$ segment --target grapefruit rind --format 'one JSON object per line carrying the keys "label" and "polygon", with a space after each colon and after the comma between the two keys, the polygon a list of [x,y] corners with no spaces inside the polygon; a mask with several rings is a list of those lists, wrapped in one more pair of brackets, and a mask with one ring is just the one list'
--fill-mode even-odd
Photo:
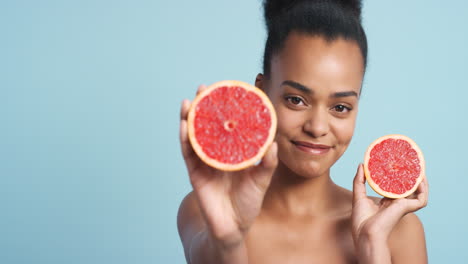
{"label": "grapefruit rind", "polygon": [[[392,134],[390,135],[382,136],[369,145],[366,152],[364,160],[364,172],[366,180],[372,189],[377,193],[385,197],[391,198],[395,199],[408,197],[410,195],[415,192],[419,185],[423,180],[425,176],[425,161],[422,152],[416,143],[410,138],[406,136],[398,134]],[[417,153],[420,162],[421,170],[420,174],[416,181],[416,182],[412,188],[404,193],[400,194],[396,194],[391,192],[384,191],[376,184],[372,178],[368,167],[368,163],[370,159],[370,154],[372,150],[376,145],[387,139],[400,139],[408,142],[411,146]]]}
{"label": "grapefruit rind", "polygon": [[[187,122],[188,122],[188,134],[191,145],[195,152],[202,161],[214,168],[225,171],[236,171],[241,170],[259,163],[262,158],[275,138],[277,123],[277,117],[273,106],[267,95],[263,91],[256,87],[245,82],[233,80],[227,80],[214,83],[198,94],[192,103],[189,110]],[[234,86],[241,87],[248,91],[252,91],[261,98],[262,102],[269,110],[271,118],[271,125],[269,129],[268,136],[264,144],[259,149],[256,155],[239,163],[233,164],[224,163],[210,157],[204,152],[195,135],[194,120],[196,115],[195,108],[202,99],[216,89],[225,86],[231,87]]]}

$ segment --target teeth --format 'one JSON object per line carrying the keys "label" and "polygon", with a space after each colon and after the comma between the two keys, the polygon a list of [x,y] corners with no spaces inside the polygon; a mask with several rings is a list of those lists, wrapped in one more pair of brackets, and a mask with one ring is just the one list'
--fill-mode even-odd
{"label": "teeth", "polygon": [[314,153],[319,153],[321,152],[317,150],[313,150],[312,148],[311,152]]}

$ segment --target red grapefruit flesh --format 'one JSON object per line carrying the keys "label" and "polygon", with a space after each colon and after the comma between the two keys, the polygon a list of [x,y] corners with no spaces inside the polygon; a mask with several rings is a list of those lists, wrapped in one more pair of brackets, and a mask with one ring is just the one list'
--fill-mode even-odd
{"label": "red grapefruit flesh", "polygon": [[417,188],[425,176],[425,163],[423,155],[420,149],[413,140],[408,137],[401,135],[387,135],[377,139],[369,146],[365,155],[364,164],[364,171],[367,182],[375,192],[385,197],[392,198],[402,198],[411,195]]}
{"label": "red grapefruit flesh", "polygon": [[189,139],[196,154],[207,164],[215,168],[226,171],[234,171],[243,169],[253,165],[261,159],[273,141],[276,133],[277,118],[272,104],[264,92],[252,85],[238,81],[222,81],[213,84],[201,92],[194,100],[188,113],[188,129]]}

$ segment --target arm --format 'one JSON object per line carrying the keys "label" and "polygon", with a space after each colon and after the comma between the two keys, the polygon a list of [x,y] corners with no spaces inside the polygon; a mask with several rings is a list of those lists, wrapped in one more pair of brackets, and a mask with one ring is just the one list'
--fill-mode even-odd
{"label": "arm", "polygon": [[427,205],[428,193],[427,179],[425,178],[416,191],[412,196],[406,198],[396,199],[383,198],[377,203],[366,195],[365,182],[362,165],[360,165],[353,184],[353,196],[352,231],[358,257],[360,263],[427,263],[427,256],[425,246],[424,232],[420,221],[412,212],[419,210]]}
{"label": "arm", "polygon": [[401,264],[405,263],[412,264],[424,264],[428,262],[425,237],[423,225],[417,216],[413,213],[409,213],[400,220],[390,235],[388,242],[388,245],[390,249],[392,259],[392,263],[397,264]]}
{"label": "arm", "polygon": [[185,197],[180,206],[177,219],[178,230],[181,238],[187,263],[191,264],[202,263],[248,263],[247,254],[243,240],[239,243],[235,243],[231,245],[225,244],[223,245],[221,241],[216,241],[208,229],[204,221],[194,193],[192,192]]}
{"label": "arm", "polygon": [[370,263],[417,264],[423,264],[428,263],[425,238],[423,226],[418,217],[414,213],[409,213],[400,220],[391,233],[388,240],[383,236],[367,234],[361,237],[361,240],[357,242],[358,254],[361,263]]}
{"label": "arm", "polygon": [[385,240],[378,237],[371,236],[370,234],[365,234],[367,235],[363,235],[357,240],[355,242],[359,264],[392,264],[391,258],[391,254],[388,246]]}
{"label": "arm", "polygon": [[[194,191],[185,198],[180,207],[178,217],[178,228],[188,263],[195,264],[201,263],[206,264],[214,263],[219,264],[227,263],[248,264],[244,238],[250,227],[260,212],[264,196],[278,162],[277,157],[277,144],[273,143],[259,164],[255,166],[238,171],[230,172],[221,171],[208,166],[196,155],[189,141],[187,131],[187,117],[190,105],[189,100],[184,100],[181,108],[180,139],[182,151],[191,184]],[[199,92],[206,87],[200,86]]]}

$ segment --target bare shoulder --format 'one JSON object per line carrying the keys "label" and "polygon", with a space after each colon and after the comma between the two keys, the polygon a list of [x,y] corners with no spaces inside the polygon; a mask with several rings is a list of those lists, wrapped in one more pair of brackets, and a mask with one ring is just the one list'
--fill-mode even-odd
{"label": "bare shoulder", "polygon": [[422,223],[416,214],[412,213],[408,213],[397,224],[390,235],[389,240],[389,246],[391,251],[393,263],[427,263],[427,254],[424,230]]}
{"label": "bare shoulder", "polygon": [[179,234],[186,254],[188,253],[189,246],[194,236],[195,236],[203,230],[204,230],[205,226],[198,203],[198,202],[194,193],[190,192],[182,201],[178,211],[177,220],[177,225]]}
{"label": "bare shoulder", "polygon": [[179,207],[177,219],[178,223],[178,225],[184,222],[183,220],[192,216],[199,214],[200,212],[196,198],[194,193],[190,191],[184,198],[181,203]]}
{"label": "bare shoulder", "polygon": [[[403,263],[427,263],[427,254],[424,229],[422,223],[417,215],[413,213],[409,213],[402,217],[391,232],[388,242],[392,256],[392,263],[400,264]],[[379,204],[382,198],[372,196],[368,196],[375,204]]]}
{"label": "bare shoulder", "polygon": [[191,192],[185,196],[185,197],[182,201],[178,211],[177,220],[177,224],[180,236],[183,237],[188,229],[203,229],[204,225],[197,199],[196,198],[195,193]]}

